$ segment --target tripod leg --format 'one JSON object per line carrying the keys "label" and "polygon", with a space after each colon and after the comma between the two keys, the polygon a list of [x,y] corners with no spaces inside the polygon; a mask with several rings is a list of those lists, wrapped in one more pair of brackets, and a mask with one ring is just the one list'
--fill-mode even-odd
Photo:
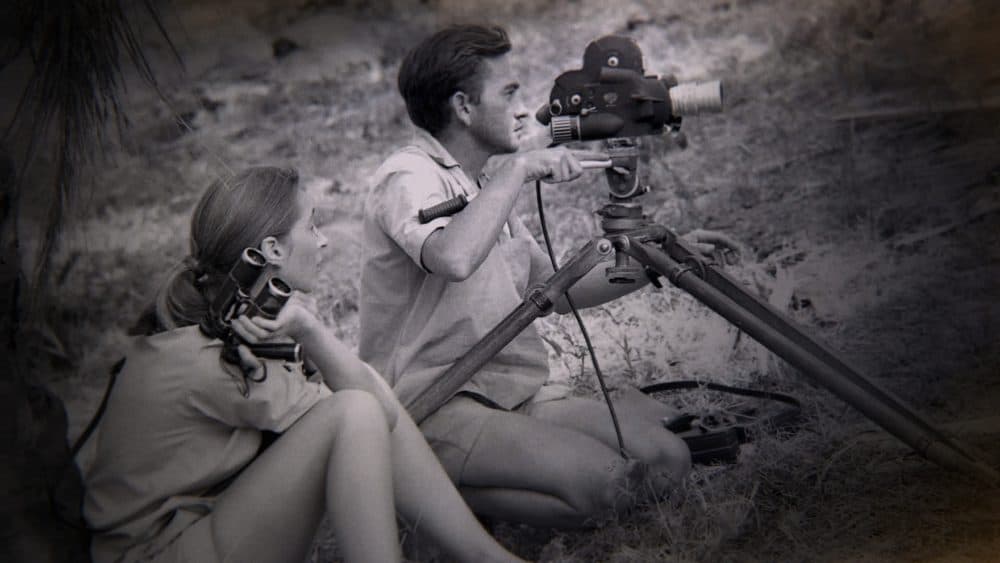
{"label": "tripod leg", "polygon": [[[795,344],[832,367],[855,384],[910,419],[912,423],[931,433],[939,433],[928,422],[914,412],[892,393],[864,376],[832,351],[828,346],[808,335],[787,317],[761,298],[746,291],[739,282],[715,266],[706,265],[703,271],[705,281],[739,306],[769,326],[780,332]],[[698,257],[679,241],[666,246],[667,253],[675,260],[681,263]],[[973,456],[957,443],[952,446],[971,458]]]}
{"label": "tripod leg", "polygon": [[901,401],[851,368],[826,347],[808,336],[783,315],[768,304],[743,290],[738,283],[713,267],[704,265],[696,255],[679,241],[673,241],[666,245],[666,252],[649,243],[616,244],[620,249],[664,275],[676,286],[686,291],[784,359],[830,390],[925,457],[943,466],[976,476],[994,485],[1000,483],[1000,473],[977,460],[953,440],[936,429]]}
{"label": "tripod leg", "polygon": [[418,424],[453,396],[473,375],[538,317],[549,314],[556,300],[607,256],[612,250],[612,244],[606,239],[599,238],[588,243],[573,256],[568,263],[546,281],[543,287],[533,292],[516,308],[430,385],[422,390],[405,406],[411,416]]}

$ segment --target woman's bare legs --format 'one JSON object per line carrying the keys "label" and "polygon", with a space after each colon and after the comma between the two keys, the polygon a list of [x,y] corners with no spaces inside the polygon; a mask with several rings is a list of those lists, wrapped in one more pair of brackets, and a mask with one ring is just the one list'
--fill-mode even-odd
{"label": "woman's bare legs", "polygon": [[359,391],[340,391],[312,408],[242,473],[220,498],[210,518],[219,558],[225,561],[304,561],[323,513],[328,508],[340,550],[346,561],[398,561],[400,554],[394,509],[458,561],[517,561],[481,527],[452,484],[423,437],[401,406],[396,428],[389,435],[381,405],[370,393]]}
{"label": "woman's bare legs", "polygon": [[304,561],[324,512],[328,509],[340,549],[346,561],[397,561],[401,558],[393,501],[390,437],[382,409],[374,396],[362,391],[342,391],[318,403],[245,470],[220,497],[210,517],[218,558],[223,561]]}

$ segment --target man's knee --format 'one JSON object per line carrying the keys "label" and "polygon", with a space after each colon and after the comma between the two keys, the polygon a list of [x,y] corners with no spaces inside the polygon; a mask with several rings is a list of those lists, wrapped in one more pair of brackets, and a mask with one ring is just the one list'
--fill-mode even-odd
{"label": "man's knee", "polygon": [[677,480],[682,479],[691,469],[691,455],[687,444],[678,436],[657,425],[649,428],[638,436],[633,437],[633,444],[627,444],[627,448],[631,454],[649,466],[650,470],[659,474],[665,474],[671,478]]}
{"label": "man's knee", "polygon": [[665,448],[666,462],[664,465],[669,475],[678,480],[687,475],[691,468],[692,464],[691,452],[685,441],[671,432],[667,432],[667,438],[665,442]]}
{"label": "man's knee", "polygon": [[605,467],[597,474],[588,475],[578,483],[571,486],[571,492],[567,501],[579,514],[582,524],[598,525],[615,517],[623,511],[628,509],[635,501],[637,490],[641,483],[644,472],[644,464],[637,460],[626,460],[616,456],[607,462]]}

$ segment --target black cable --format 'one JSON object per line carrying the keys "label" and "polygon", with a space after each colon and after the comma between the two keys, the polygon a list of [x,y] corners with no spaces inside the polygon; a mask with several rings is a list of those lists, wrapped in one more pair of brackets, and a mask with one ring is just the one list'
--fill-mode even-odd
{"label": "black cable", "polygon": [[[609,410],[618,442],[619,452],[623,459],[628,459],[625,449],[619,422],[600,368],[586,327],[567,290],[565,297],[575,318],[583,336],[603,395]],[[558,271],[559,267],[555,258],[545,219],[541,189],[541,181],[537,179],[535,185],[537,206],[543,235],[549,257],[554,270]]]}

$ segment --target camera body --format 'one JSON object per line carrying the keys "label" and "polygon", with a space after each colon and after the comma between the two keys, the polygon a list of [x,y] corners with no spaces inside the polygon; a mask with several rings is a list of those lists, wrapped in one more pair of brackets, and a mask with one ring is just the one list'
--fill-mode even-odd
{"label": "camera body", "polygon": [[666,130],[679,128],[682,116],[722,110],[722,87],[720,82],[714,81],[701,84],[679,84],[671,77],[645,76],[641,51],[633,39],[619,36],[606,36],[590,43],[585,50],[582,69],[566,71],[557,78],[549,96],[549,103],[536,111],[536,120],[549,126],[553,145],[571,141],[632,137],[660,134]]}

